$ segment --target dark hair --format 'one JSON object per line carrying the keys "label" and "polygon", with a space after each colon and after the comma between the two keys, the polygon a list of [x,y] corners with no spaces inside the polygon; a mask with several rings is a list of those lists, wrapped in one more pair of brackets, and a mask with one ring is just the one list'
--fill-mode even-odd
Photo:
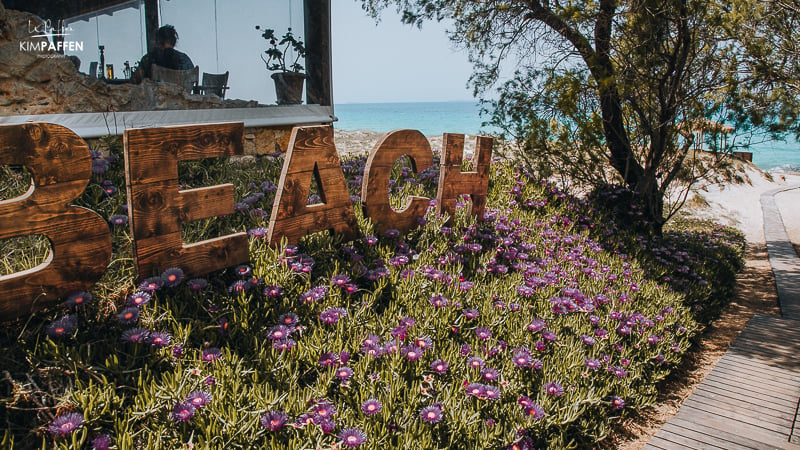
{"label": "dark hair", "polygon": [[169,44],[175,46],[178,38],[178,34],[173,25],[164,25],[157,30],[156,35],[156,44],[158,45]]}

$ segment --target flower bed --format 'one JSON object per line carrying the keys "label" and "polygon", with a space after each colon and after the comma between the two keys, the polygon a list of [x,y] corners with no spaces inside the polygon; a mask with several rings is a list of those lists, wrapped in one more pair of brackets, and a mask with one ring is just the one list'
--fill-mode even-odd
{"label": "flower bed", "polygon": [[[308,237],[298,246],[268,247],[262,238],[282,159],[277,157],[246,164],[206,161],[182,166],[182,182],[192,187],[222,180],[235,182],[239,213],[227,218],[195,222],[184,228],[184,241],[194,241],[246,228],[250,234],[251,264],[190,281],[175,267],[134,287],[122,194],[119,163],[96,162],[98,177],[81,201],[108,217],[115,231],[113,267],[93,292],[69,296],[60,311],[44,312],[3,331],[2,348],[9,372],[0,390],[6,444],[72,446],[159,448],[176,446],[266,448],[558,448],[589,444],[605,437],[626,411],[653,403],[658,381],[664,378],[686,350],[697,327],[684,295],[655,282],[649,259],[620,253],[618,240],[599,243],[586,230],[598,229],[583,202],[572,200],[503,163],[494,164],[485,221],[476,223],[462,208],[451,226],[432,212],[406,237],[392,231],[378,237],[356,205],[362,239],[351,242],[320,234]],[[433,170],[415,177],[399,163],[393,170],[393,202],[399,206],[406,195],[430,194],[439,175]],[[355,200],[365,158],[353,158],[342,163]],[[699,280],[688,277],[687,286],[700,286]],[[108,158],[96,152],[97,162]]]}

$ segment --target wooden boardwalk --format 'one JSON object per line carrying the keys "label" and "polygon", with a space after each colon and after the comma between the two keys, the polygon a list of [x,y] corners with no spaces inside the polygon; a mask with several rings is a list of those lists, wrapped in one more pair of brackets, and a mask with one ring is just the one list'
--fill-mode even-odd
{"label": "wooden boardwalk", "polygon": [[777,285],[783,318],[758,314],[753,317],[712,371],[685,401],[677,414],[664,424],[644,448],[669,450],[680,449],[800,449],[800,424],[798,420],[798,402],[800,398],[800,262],[786,234],[780,214],[774,201],[774,194],[791,188],[785,188],[765,193],[762,198],[767,246]]}

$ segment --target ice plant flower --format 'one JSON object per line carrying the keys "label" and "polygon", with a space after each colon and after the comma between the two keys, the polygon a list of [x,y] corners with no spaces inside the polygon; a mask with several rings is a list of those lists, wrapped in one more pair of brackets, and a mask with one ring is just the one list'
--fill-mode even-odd
{"label": "ice plant flower", "polygon": [[365,443],[367,439],[367,435],[361,430],[357,428],[346,428],[339,433],[338,437],[341,442],[347,447],[357,447]]}
{"label": "ice plant flower", "polygon": [[111,438],[108,434],[104,434],[96,437],[92,440],[91,444],[93,450],[109,450],[111,443]]}
{"label": "ice plant flower", "polygon": [[176,422],[185,422],[190,420],[194,416],[195,412],[195,407],[191,403],[187,402],[178,402],[174,407],[172,413],[172,419]]}
{"label": "ice plant flower", "polygon": [[132,306],[133,307],[128,307],[122,310],[117,316],[118,322],[125,324],[131,324],[137,322],[139,318],[140,314],[139,308]]}
{"label": "ice plant flower", "polygon": [[80,427],[84,422],[84,417],[82,413],[78,412],[73,412],[55,418],[51,423],[48,428],[51,433],[57,436],[64,436],[71,433]]}
{"label": "ice plant flower", "polygon": [[475,333],[478,338],[482,340],[485,340],[491,338],[492,334],[491,330],[489,328],[485,327],[479,327],[475,329]]}
{"label": "ice plant flower", "polygon": [[176,267],[172,267],[167,269],[162,273],[161,278],[163,282],[164,286],[171,287],[175,287],[179,285],[184,279],[184,273],[182,269]]}
{"label": "ice plant flower", "polygon": [[346,366],[342,366],[336,370],[336,377],[341,380],[347,380],[353,376],[354,372],[351,368]]}
{"label": "ice plant flower", "polygon": [[196,408],[200,408],[204,406],[209,403],[212,399],[212,395],[208,392],[204,391],[194,391],[187,395],[185,402],[189,403]]}
{"label": "ice plant flower", "polygon": [[129,343],[145,343],[149,341],[150,335],[149,330],[140,327],[136,327],[123,331],[121,337],[121,341]]}
{"label": "ice plant flower", "polygon": [[261,417],[260,421],[263,426],[271,431],[277,431],[283,428],[286,424],[288,420],[288,416],[285,412],[281,411],[270,411],[265,414]]}
{"label": "ice plant flower", "polygon": [[133,306],[138,307],[147,304],[151,300],[151,296],[149,293],[142,291],[138,291],[131,294],[127,297],[126,306]]}
{"label": "ice plant flower", "polygon": [[187,282],[187,286],[193,291],[199,291],[205,289],[208,285],[208,281],[202,278],[196,278],[188,281]]}
{"label": "ice plant flower", "polygon": [[73,307],[77,308],[89,303],[92,299],[92,295],[90,293],[83,291],[70,294],[66,299],[64,304],[68,307]]}
{"label": "ice plant flower", "polygon": [[164,347],[170,344],[172,340],[172,336],[166,332],[151,332],[148,337],[147,342],[155,347],[159,348]]}
{"label": "ice plant flower", "polygon": [[217,360],[222,357],[222,353],[220,349],[215,347],[211,347],[202,351],[202,360],[206,362],[212,362]]}
{"label": "ice plant flower", "polygon": [[154,277],[150,277],[146,279],[141,283],[139,285],[139,289],[150,293],[154,292],[159,289],[163,286],[163,280],[158,275]]}
{"label": "ice plant flower", "polygon": [[420,412],[420,416],[423,421],[430,424],[435,424],[440,422],[443,417],[443,413],[441,408],[437,405],[432,405],[422,409]]}
{"label": "ice plant flower", "polygon": [[77,317],[68,314],[61,317],[55,321],[47,325],[45,329],[46,334],[51,337],[61,337],[73,333],[77,326]]}
{"label": "ice plant flower", "polygon": [[619,410],[623,409],[626,405],[625,400],[620,397],[616,396],[612,396],[611,399],[611,403],[614,408],[615,409]]}
{"label": "ice plant flower", "polygon": [[544,384],[545,391],[548,395],[559,396],[563,394],[564,390],[561,384],[557,382],[548,382]]}
{"label": "ice plant flower", "polygon": [[382,408],[382,404],[378,399],[371,398],[364,401],[361,405],[361,411],[366,415],[371,416],[381,412]]}
{"label": "ice plant flower", "polygon": [[449,366],[447,362],[441,359],[438,359],[432,363],[430,367],[434,372],[440,375],[444,375],[447,371]]}

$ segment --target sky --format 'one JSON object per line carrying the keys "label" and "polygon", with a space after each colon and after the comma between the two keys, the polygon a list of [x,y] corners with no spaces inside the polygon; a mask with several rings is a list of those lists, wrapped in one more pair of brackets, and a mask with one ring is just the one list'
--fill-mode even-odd
{"label": "sky", "polygon": [[[471,70],[466,53],[453,49],[445,33],[445,24],[429,22],[421,29],[401,23],[398,14],[386,10],[378,23],[363,12],[357,0],[332,0],[332,48],[333,94],[335,103],[423,102],[428,101],[472,101],[471,90],[466,86]],[[228,98],[255,99],[268,104],[275,102],[274,87],[260,55],[267,47],[255,25],[274,29],[281,34],[291,24],[296,35],[303,35],[303,0],[216,0],[216,15],[214,0],[161,0],[161,24],[174,24],[179,34],[178,49],[188,54],[201,72],[218,73],[230,71]],[[105,63],[114,65],[115,75],[121,77],[125,60],[133,67],[145,51],[143,9],[129,8],[115,13],[72,23],[69,39],[84,42],[84,52],[74,52],[82,61],[81,70],[87,72],[91,61],[99,61],[98,43],[104,45]]]}

